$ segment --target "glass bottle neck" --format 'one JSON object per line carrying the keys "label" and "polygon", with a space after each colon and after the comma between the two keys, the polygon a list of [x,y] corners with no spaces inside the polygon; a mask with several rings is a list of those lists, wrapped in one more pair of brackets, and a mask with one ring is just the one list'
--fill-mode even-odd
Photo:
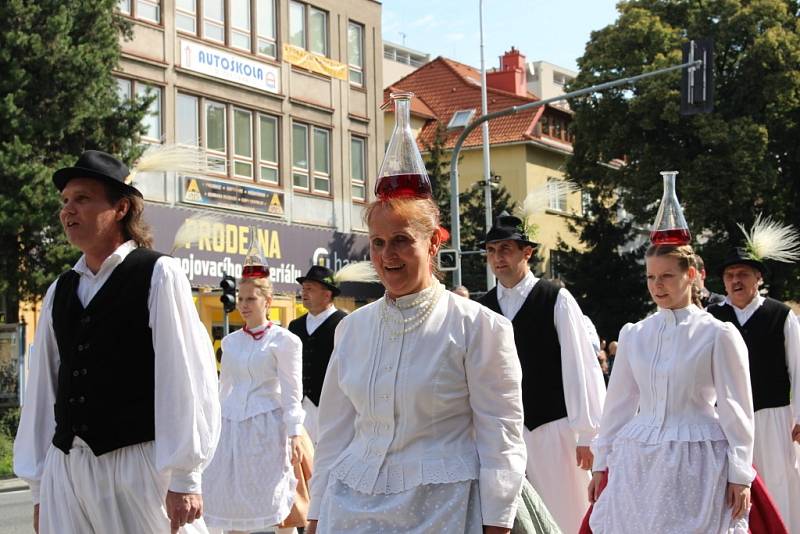
{"label": "glass bottle neck", "polygon": [[670,196],[675,196],[675,179],[677,173],[671,172],[663,172],[662,175],[663,176],[664,194]]}
{"label": "glass bottle neck", "polygon": [[402,97],[394,100],[395,110],[395,123],[398,128],[403,128],[410,127],[410,98]]}

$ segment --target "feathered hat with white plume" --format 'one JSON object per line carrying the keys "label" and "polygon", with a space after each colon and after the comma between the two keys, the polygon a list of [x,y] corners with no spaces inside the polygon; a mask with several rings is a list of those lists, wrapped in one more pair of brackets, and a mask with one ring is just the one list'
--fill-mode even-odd
{"label": "feathered hat with white plume", "polygon": [[308,281],[312,281],[320,283],[332,291],[334,296],[340,293],[340,284],[344,282],[358,282],[375,283],[379,282],[379,278],[370,261],[361,261],[359,262],[351,262],[335,272],[325,266],[317,265],[313,265],[305,276],[296,279],[298,283],[302,284]]}
{"label": "feathered hat with white plume", "polygon": [[784,225],[774,220],[770,217],[764,217],[759,213],[749,231],[742,224],[737,225],[745,236],[745,246],[732,249],[721,265],[720,274],[728,267],[734,265],[749,265],[757,269],[764,275],[767,271],[765,261],[770,260],[785,263],[793,263],[800,260],[800,233],[793,225]]}

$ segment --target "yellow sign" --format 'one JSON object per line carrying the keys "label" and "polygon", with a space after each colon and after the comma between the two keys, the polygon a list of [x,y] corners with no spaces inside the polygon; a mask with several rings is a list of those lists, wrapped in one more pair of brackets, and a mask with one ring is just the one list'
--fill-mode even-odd
{"label": "yellow sign", "polygon": [[192,201],[202,201],[202,195],[199,188],[197,181],[195,179],[191,179],[186,186],[185,199]]}
{"label": "yellow sign", "polygon": [[344,80],[348,80],[348,70],[347,65],[330,59],[324,56],[319,55],[293,45],[284,43],[283,48],[283,59],[289,63],[306,69],[313,72]]}
{"label": "yellow sign", "polygon": [[268,213],[281,216],[284,214],[284,210],[282,206],[281,200],[277,193],[273,193],[268,209]]}

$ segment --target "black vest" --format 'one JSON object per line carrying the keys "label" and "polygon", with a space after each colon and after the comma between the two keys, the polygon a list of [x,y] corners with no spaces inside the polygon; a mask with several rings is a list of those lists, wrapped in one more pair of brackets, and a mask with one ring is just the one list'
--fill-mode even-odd
{"label": "black vest", "polygon": [[96,456],[130,445],[154,440],[154,353],[149,318],[148,300],[153,269],[161,254],[144,248],[137,248],[128,254],[124,261],[115,268],[108,279],[84,309],[76,293],[80,275],[72,269],[59,277],[54,294],[52,321],[60,358],[55,408],[56,428],[52,443],[68,455],[74,436],[79,436],[88,444]]}
{"label": "black vest", "polygon": [[347,315],[344,311],[337,310],[320,325],[310,336],[307,331],[306,326],[307,313],[290,323],[288,329],[302,340],[303,344],[303,394],[318,406],[323,383],[328,364],[333,350],[335,329],[339,323]]}
{"label": "black vest", "polygon": [[744,325],[739,324],[733,307],[728,304],[711,306],[706,310],[719,320],[732,323],[740,332],[748,348],[749,364],[754,405],[755,410],[787,406],[790,402],[791,382],[786,363],[784,327],[790,308],[777,300],[766,298],[765,302],[758,308]]}
{"label": "black vest", "polygon": [[[567,416],[567,410],[565,401],[561,365],[561,348],[554,322],[554,308],[560,288],[553,283],[539,279],[516,315],[512,320],[515,342],[523,373],[522,384],[522,394],[525,426],[530,430]],[[480,299],[481,303],[497,313],[502,314],[497,298],[496,286]]]}

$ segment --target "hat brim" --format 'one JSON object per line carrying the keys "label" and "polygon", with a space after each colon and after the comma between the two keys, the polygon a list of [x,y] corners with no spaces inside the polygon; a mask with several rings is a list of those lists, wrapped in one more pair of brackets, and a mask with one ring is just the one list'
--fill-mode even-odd
{"label": "hat brim", "polygon": [[759,271],[763,275],[761,276],[766,276],[768,274],[768,270],[766,266],[761,262],[757,260],[751,259],[733,259],[726,261],[719,267],[718,274],[721,278],[724,274],[724,271],[729,267],[736,265],[744,265],[752,267]]}
{"label": "hat brim", "polygon": [[512,241],[524,244],[524,245],[528,245],[536,249],[539,247],[539,244],[535,242],[527,240],[517,239],[505,237],[506,238],[501,238],[489,240],[484,241],[480,243],[480,246],[485,249],[488,244],[503,241]]}
{"label": "hat brim", "polygon": [[314,282],[318,283],[322,285],[327,289],[331,291],[334,297],[339,295],[341,292],[340,288],[322,281],[316,279],[304,277],[299,277],[295,279],[301,285],[306,281]]}
{"label": "hat brim", "polygon": [[95,170],[81,167],[68,167],[57,170],[53,175],[52,178],[54,184],[59,191],[63,191],[69,181],[76,178],[87,178],[96,179],[115,186],[125,191],[136,195],[143,198],[143,194],[136,188]]}

